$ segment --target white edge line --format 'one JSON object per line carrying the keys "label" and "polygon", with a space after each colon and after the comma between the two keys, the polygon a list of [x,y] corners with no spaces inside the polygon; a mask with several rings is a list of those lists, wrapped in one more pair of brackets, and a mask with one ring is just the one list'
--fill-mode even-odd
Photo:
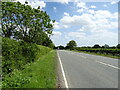
{"label": "white edge line", "polygon": [[120,69],[120,68],[117,67],[110,64],[104,63],[105,62],[95,61],[101,64],[106,65],[112,67],[116,69]]}
{"label": "white edge line", "polygon": [[65,83],[66,88],[68,88],[68,84],[67,81],[63,67],[60,57],[58,53],[58,50],[57,53],[60,64],[63,76]]}

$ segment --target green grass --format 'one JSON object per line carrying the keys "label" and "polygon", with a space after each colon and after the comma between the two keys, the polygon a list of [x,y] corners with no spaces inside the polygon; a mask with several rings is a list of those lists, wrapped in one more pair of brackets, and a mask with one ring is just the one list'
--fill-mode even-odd
{"label": "green grass", "polygon": [[[41,57],[33,63],[31,63],[24,66],[26,67],[22,70],[17,70],[13,71],[12,75],[9,78],[9,74],[6,78],[7,78],[4,84],[11,84],[10,87],[16,88],[56,88],[56,62],[55,58],[56,52],[53,50],[50,51],[50,52],[45,55]],[[9,87],[5,86],[8,88],[9,88]],[[10,83],[14,83],[12,84]],[[11,86],[12,85],[14,86]]]}
{"label": "green grass", "polygon": [[79,52],[88,54],[95,55],[108,57],[118,59],[120,59],[120,57],[116,56],[114,56],[107,54],[109,55],[106,54],[94,53],[87,52],[83,51],[71,50],[69,51],[72,51]]}

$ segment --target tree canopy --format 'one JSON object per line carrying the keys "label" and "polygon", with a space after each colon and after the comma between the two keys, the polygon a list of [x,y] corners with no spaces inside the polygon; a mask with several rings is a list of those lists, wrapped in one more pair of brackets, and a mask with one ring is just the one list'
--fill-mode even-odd
{"label": "tree canopy", "polygon": [[98,44],[96,44],[92,47],[95,48],[100,48],[100,45]]}
{"label": "tree canopy", "polygon": [[116,47],[119,49],[120,49],[120,45],[119,43]]}
{"label": "tree canopy", "polygon": [[70,40],[72,41],[69,41],[69,44],[68,42],[66,48],[70,48],[68,49],[73,50],[77,45],[77,44],[74,40]]}
{"label": "tree canopy", "polygon": [[28,6],[28,2],[25,2],[25,4],[21,4],[20,2],[2,2],[2,15],[3,13],[2,18],[2,36],[4,37],[13,38],[17,40],[23,40],[30,43],[34,43],[42,45],[44,44],[44,45],[48,46],[47,44],[52,42],[49,37],[52,35],[53,25],[53,24],[55,21],[56,20],[51,20],[49,15],[44,11],[40,10],[40,5],[37,9],[33,8],[29,5]]}

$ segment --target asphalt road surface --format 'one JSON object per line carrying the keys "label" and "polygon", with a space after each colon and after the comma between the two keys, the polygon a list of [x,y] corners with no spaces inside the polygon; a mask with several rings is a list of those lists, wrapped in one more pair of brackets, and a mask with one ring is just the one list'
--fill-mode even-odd
{"label": "asphalt road surface", "polygon": [[65,75],[67,82],[69,88],[118,88],[118,69],[119,71],[118,64],[118,59],[115,59],[101,56],[93,55],[82,53],[75,52],[62,50],[59,50],[57,51],[61,60],[65,74]]}

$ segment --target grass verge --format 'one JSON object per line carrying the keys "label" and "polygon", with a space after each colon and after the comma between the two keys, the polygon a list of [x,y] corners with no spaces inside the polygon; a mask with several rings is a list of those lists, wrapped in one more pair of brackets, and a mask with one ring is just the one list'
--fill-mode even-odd
{"label": "grass verge", "polygon": [[116,56],[109,55],[105,54],[96,53],[92,53],[83,51],[71,50],[69,51],[72,51],[79,52],[88,54],[95,55],[108,57],[118,59],[120,59],[120,57]]}
{"label": "grass verge", "polygon": [[[23,70],[17,70],[13,71],[12,75],[9,76],[11,77],[7,76],[6,75],[7,80],[4,81],[6,85],[9,84],[9,87],[5,86],[8,88],[10,87],[15,88],[56,88],[56,62],[55,58],[56,52],[53,50],[50,51],[50,52],[45,55],[41,57],[36,61],[33,63],[27,64]],[[10,86],[10,83],[11,85],[14,85],[12,86]],[[13,84],[11,84],[11,83],[15,83]]]}

